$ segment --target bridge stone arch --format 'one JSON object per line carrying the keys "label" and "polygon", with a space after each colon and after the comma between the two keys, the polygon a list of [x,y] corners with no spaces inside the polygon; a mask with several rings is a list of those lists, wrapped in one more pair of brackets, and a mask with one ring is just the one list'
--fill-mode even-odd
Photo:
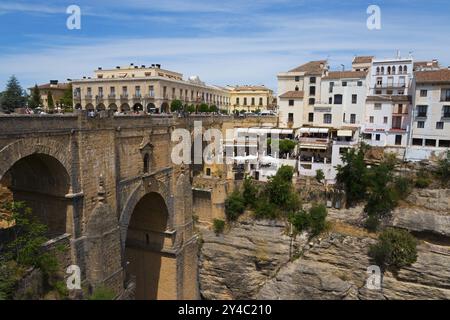
{"label": "bridge stone arch", "polygon": [[176,299],[178,295],[178,267],[179,259],[176,253],[176,239],[177,233],[174,228],[173,205],[172,197],[169,193],[170,181],[164,182],[151,177],[150,179],[144,179],[135,189],[129,198],[122,212],[120,222],[121,232],[123,264],[127,280],[133,279],[136,284],[135,298],[140,300],[157,299]]}
{"label": "bridge stone arch", "polygon": [[52,238],[58,236],[68,233],[72,233],[73,227],[70,221],[69,216],[73,211],[72,203],[67,196],[71,191],[71,181],[68,160],[64,155],[63,151],[67,152],[65,147],[44,146],[33,140],[29,141],[20,140],[9,145],[0,151],[0,158],[10,165],[5,165],[4,161],[0,166],[0,184],[10,196],[12,200],[24,202],[27,207],[31,208],[34,216],[47,226],[47,235]]}
{"label": "bridge stone arch", "polygon": [[70,175],[72,172],[72,167],[70,153],[68,147],[54,140],[46,140],[45,144],[38,139],[22,139],[6,146],[0,150],[0,180],[4,175],[15,163],[21,159],[34,154],[43,154],[54,158],[59,161]]}
{"label": "bridge stone arch", "polygon": [[168,228],[171,228],[173,225],[173,212],[174,214],[173,205],[173,201],[172,201],[168,184],[162,182],[154,177],[148,177],[150,178],[143,179],[135,188],[127,199],[121,213],[119,222],[121,231],[121,236],[122,252],[125,248],[125,244],[127,236],[127,232],[130,221],[135,208],[139,201],[146,195],[150,193],[156,193],[160,195],[164,200],[165,204],[168,209]]}

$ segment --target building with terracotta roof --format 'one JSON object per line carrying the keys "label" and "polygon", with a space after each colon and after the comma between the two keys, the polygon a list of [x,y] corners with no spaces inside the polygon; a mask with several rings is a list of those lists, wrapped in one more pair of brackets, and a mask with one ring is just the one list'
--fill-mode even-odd
{"label": "building with terracotta roof", "polygon": [[[51,94],[54,104],[55,109],[61,104],[61,100],[66,90],[70,89],[70,83],[60,83],[56,80],[50,80],[50,82],[45,84],[38,85],[41,97],[42,105],[44,110],[48,111],[49,107],[48,103],[49,95]],[[28,89],[31,93],[34,87]]]}
{"label": "building with terracotta roof", "polygon": [[97,110],[103,110],[107,109],[124,112],[135,111],[143,111],[161,113],[169,113],[171,102],[178,100],[185,105],[197,105],[203,103],[216,106],[220,109],[228,109],[230,102],[230,95],[229,90],[216,86],[208,85],[201,81],[198,76],[192,76],[185,80],[182,74],[173,71],[162,69],[160,64],[154,64],[150,66],[129,64],[129,66],[118,66],[114,69],[97,68],[94,76],[72,81],[74,106],[76,109]]}
{"label": "building with terracotta roof", "polygon": [[430,61],[420,61],[414,62],[414,71],[424,71],[439,70],[440,68],[438,60],[434,59]]}
{"label": "building with terracotta roof", "polygon": [[410,147],[407,153],[407,159],[412,160],[421,160],[430,158],[444,153],[450,149],[450,69],[436,69],[438,70],[420,71],[415,72],[415,89],[413,97],[414,103]]}
{"label": "building with terracotta roof", "polygon": [[352,65],[352,70],[355,71],[367,71],[370,69],[374,56],[357,56],[353,58]]}
{"label": "building with terracotta roof", "polygon": [[280,126],[286,128],[299,128],[308,122],[307,115],[312,112],[315,104],[320,98],[321,80],[329,68],[326,60],[317,60],[308,62],[286,72],[279,73],[277,76],[278,80],[278,99]]}

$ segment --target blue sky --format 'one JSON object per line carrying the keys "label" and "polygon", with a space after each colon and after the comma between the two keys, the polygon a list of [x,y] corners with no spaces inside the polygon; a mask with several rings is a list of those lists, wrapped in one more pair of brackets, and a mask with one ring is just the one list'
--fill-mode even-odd
{"label": "blue sky", "polygon": [[[342,63],[349,69],[353,55],[374,55],[379,58],[394,57],[399,49],[404,57],[411,51],[416,60],[437,58],[443,66],[450,66],[450,2],[446,0],[391,0],[387,1],[341,0],[337,1],[313,0],[221,0],[65,0],[19,1],[0,0],[0,90],[11,74],[15,74],[24,87],[54,79],[65,80],[69,78],[75,79],[90,75],[99,66],[105,68],[132,63],[145,64],[160,63],[165,68],[183,73],[186,78],[191,75],[198,75],[207,83],[221,85],[248,84],[264,84],[276,90],[276,73],[288,70],[309,60],[328,59],[332,69],[338,69]],[[67,30],[66,25],[66,8],[73,3],[81,7],[82,30]],[[378,5],[381,9],[381,30],[367,30],[367,7],[372,4]]]}

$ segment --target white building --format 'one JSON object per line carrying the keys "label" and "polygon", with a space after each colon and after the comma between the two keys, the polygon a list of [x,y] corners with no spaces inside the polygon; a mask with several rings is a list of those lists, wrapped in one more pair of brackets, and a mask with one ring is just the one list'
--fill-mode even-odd
{"label": "white building", "polygon": [[278,101],[280,126],[284,128],[299,128],[308,122],[308,114],[314,111],[314,106],[319,99],[321,94],[321,80],[328,68],[327,60],[318,60],[309,62],[287,72],[277,74],[278,82]]}
{"label": "white building", "polygon": [[415,82],[414,103],[411,140],[407,153],[407,160],[419,160],[428,159],[434,155],[439,155],[449,150],[450,146],[450,69],[437,69],[433,68],[428,71],[419,71],[415,72]]}
{"label": "white building", "polygon": [[408,143],[408,134],[410,129],[412,102],[410,91],[413,77],[413,58],[403,59],[399,57],[393,59],[373,60],[370,72],[370,86],[365,108],[365,122],[362,127],[364,141],[372,146],[388,147],[388,149],[402,155]]}

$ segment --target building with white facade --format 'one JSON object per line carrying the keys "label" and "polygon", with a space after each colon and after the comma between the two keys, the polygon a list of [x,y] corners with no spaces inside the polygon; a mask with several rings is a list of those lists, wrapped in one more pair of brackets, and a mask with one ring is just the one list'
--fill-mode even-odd
{"label": "building with white facade", "polygon": [[433,156],[438,156],[443,153],[448,151],[450,147],[450,70],[433,68],[426,71],[415,71],[414,85],[415,89],[413,96],[414,103],[411,133],[411,139],[406,158],[409,160],[419,160],[428,159]]}
{"label": "building with white facade", "polygon": [[328,69],[328,64],[326,60],[318,60],[309,62],[287,72],[277,74],[278,82],[278,102],[280,127],[285,128],[299,128],[308,122],[307,114],[314,112],[314,106],[320,98],[321,92],[321,80]]}
{"label": "building with white facade", "polygon": [[373,60],[370,72],[370,76],[369,83],[370,85],[365,107],[365,120],[362,128],[364,141],[372,146],[386,147],[391,151],[403,154],[407,146],[408,142],[410,128],[412,104],[411,89],[413,74],[413,58],[402,59],[398,57],[394,59],[389,59]]}

